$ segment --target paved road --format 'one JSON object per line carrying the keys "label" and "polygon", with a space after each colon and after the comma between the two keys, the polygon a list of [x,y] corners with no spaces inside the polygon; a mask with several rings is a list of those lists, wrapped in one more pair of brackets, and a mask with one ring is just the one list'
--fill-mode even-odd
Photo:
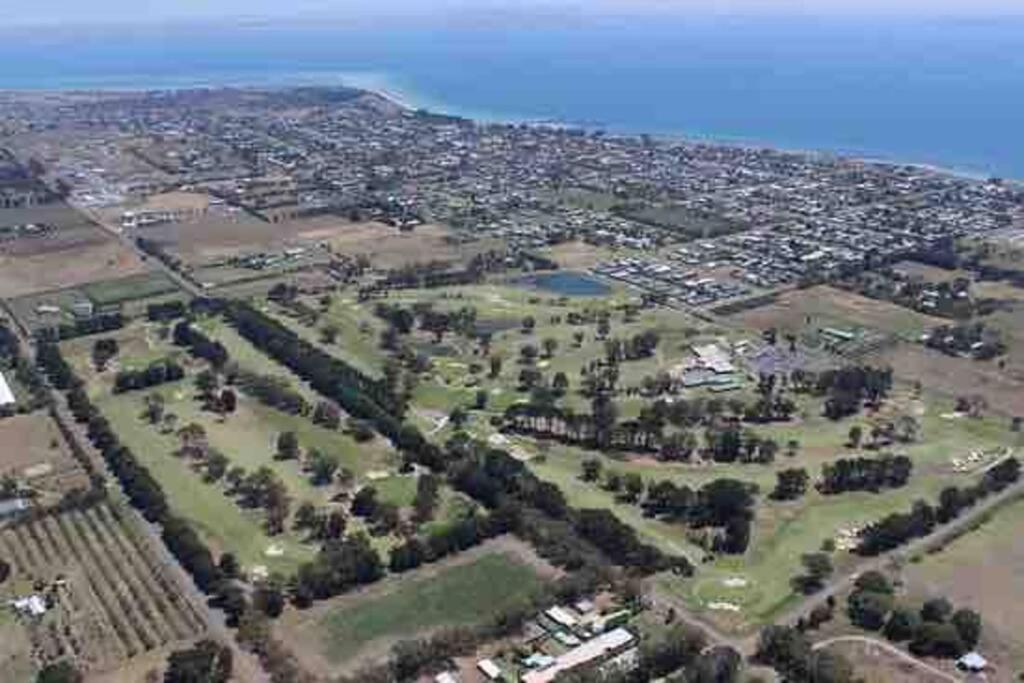
{"label": "paved road", "polygon": [[951,683],[963,683],[964,679],[936,667],[904,651],[898,647],[886,641],[866,636],[851,635],[830,638],[816,643],[812,646],[813,650],[823,649],[836,644],[849,643],[858,643],[878,648],[926,672]]}
{"label": "paved road", "polygon": [[174,282],[185,291],[195,297],[201,297],[205,296],[201,287],[191,280],[169,266],[161,260],[148,254],[137,246],[135,241],[125,234],[121,228],[106,221],[96,211],[83,207],[74,207],[90,220],[117,239],[129,249],[136,253],[148,263],[154,264],[161,270]]}

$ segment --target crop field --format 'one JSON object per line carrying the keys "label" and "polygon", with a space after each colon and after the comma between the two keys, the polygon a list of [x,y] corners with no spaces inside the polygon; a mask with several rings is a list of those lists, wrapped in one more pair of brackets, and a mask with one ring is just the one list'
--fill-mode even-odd
{"label": "crop field", "polygon": [[[176,427],[194,424],[203,427],[209,447],[226,455],[231,464],[251,472],[266,465],[288,488],[292,514],[303,501],[329,507],[341,489],[336,485],[315,486],[303,462],[275,460],[276,441],[281,432],[294,432],[304,453],[314,449],[336,457],[341,467],[351,472],[357,485],[366,482],[369,473],[391,473],[397,469],[397,455],[381,438],[358,444],[348,433],[316,426],[308,417],[281,412],[239,392],[236,410],[225,418],[203,408],[192,380],[206,366],[157,336],[157,325],[137,323],[103,336],[117,338],[122,352],[102,374],[92,367],[90,348],[97,337],[83,337],[61,344],[66,357],[84,381],[95,403],[122,439],[165,488],[172,507],[192,522],[208,544],[218,552],[233,551],[246,568],[290,573],[316,553],[316,546],[307,542],[304,535],[287,524],[284,532],[270,537],[264,529],[262,512],[241,508],[223,489],[223,484],[206,482],[193,464],[175,454],[182,444],[175,431],[149,424],[142,416],[146,395],[162,396],[166,414],[174,414]],[[199,326],[227,347],[232,358],[242,369],[283,378],[312,403],[317,398],[314,392],[257,350],[219,319],[205,319]],[[157,358],[174,357],[186,368],[186,378],[148,390],[114,394],[113,377],[119,369],[143,367]],[[374,537],[375,544],[384,549],[394,541],[393,537]],[[351,520],[351,530],[359,530],[359,520]]]}
{"label": "crop field", "polygon": [[800,335],[809,330],[832,327],[851,332],[863,331],[895,336],[915,343],[921,334],[935,326],[949,322],[944,319],[926,315],[889,302],[876,300],[825,285],[803,289],[795,289],[781,293],[774,302],[730,316],[730,321],[755,330],[775,329]]}
{"label": "crop field", "polygon": [[905,565],[901,573],[907,592],[915,598],[945,597],[958,606],[967,606],[979,612],[983,618],[983,630],[980,650],[996,667],[997,680],[1009,680],[1024,669],[1024,648],[1020,636],[1024,626],[1024,612],[1020,607],[1024,594],[1024,538],[1021,533],[1024,523],[1024,501],[1016,501],[995,511],[987,522],[957,539],[937,552],[923,556],[920,561]]}
{"label": "crop field", "polygon": [[42,618],[22,623],[36,666],[69,658],[86,672],[114,671],[134,658],[175,643],[194,638],[207,630],[202,616],[151,547],[141,531],[117,507],[101,504],[88,508],[45,517],[0,530],[0,552],[11,561],[14,573],[3,589],[9,596],[30,594],[43,586],[53,605]]}
{"label": "crop field", "polygon": [[67,492],[74,489],[86,489],[90,486],[88,476],[73,455],[55,423],[44,411],[31,414],[14,416],[0,420],[0,477],[9,475],[14,477],[36,492],[44,503],[56,502]]}
{"label": "crop field", "polygon": [[536,557],[528,546],[512,538],[502,537],[438,563],[422,567],[414,572],[384,580],[356,594],[339,597],[308,610],[288,612],[278,623],[277,632],[310,670],[320,673],[357,669],[363,665],[386,657],[392,645],[399,640],[425,635],[440,627],[479,625],[499,611],[521,603],[542,586],[545,578],[555,576],[554,570]]}

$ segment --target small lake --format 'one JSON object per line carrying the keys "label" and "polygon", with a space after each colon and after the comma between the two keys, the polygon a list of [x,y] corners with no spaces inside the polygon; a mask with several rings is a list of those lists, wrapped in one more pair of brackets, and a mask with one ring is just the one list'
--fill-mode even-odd
{"label": "small lake", "polygon": [[518,285],[530,287],[565,296],[605,296],[611,292],[611,288],[603,282],[585,273],[574,271],[554,271],[531,274],[517,279],[513,282]]}

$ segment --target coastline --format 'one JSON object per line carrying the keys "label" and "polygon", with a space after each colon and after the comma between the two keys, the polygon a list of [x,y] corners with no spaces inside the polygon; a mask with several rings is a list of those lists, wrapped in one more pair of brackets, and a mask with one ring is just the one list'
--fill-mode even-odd
{"label": "coastline", "polygon": [[422,110],[485,124],[508,124],[605,132],[614,137],[634,138],[646,135],[656,140],[696,145],[701,144],[753,150],[766,149],[800,156],[826,158],[885,167],[912,167],[925,172],[955,177],[974,182],[982,182],[995,177],[1015,186],[1024,186],[1024,177],[1004,177],[984,170],[941,163],[888,157],[885,153],[823,148],[803,148],[732,134],[685,131],[664,131],[642,130],[627,124],[563,121],[556,118],[545,118],[477,111],[424,97],[387,74],[371,71],[299,71],[258,77],[250,73],[212,73],[202,78],[154,78],[141,75],[102,79],[89,79],[85,82],[56,86],[45,84],[37,88],[0,88],[0,93],[34,93],[57,92],[71,93],[142,92],[227,88],[250,89],[283,89],[299,87],[347,87],[366,91],[406,111]]}

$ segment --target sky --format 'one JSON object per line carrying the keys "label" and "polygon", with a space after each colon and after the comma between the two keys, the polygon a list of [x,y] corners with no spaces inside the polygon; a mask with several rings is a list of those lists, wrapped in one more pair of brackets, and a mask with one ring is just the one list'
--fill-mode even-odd
{"label": "sky", "polygon": [[612,13],[633,14],[637,13],[768,14],[830,15],[834,14],[978,17],[1024,14],[1024,1],[1020,0],[85,0],[3,0],[6,25],[59,24],[65,27],[76,24],[120,23],[137,25],[189,20],[282,18],[332,18],[340,20],[388,20],[396,18],[415,21],[463,19],[473,15],[528,14],[573,16],[577,14]]}

